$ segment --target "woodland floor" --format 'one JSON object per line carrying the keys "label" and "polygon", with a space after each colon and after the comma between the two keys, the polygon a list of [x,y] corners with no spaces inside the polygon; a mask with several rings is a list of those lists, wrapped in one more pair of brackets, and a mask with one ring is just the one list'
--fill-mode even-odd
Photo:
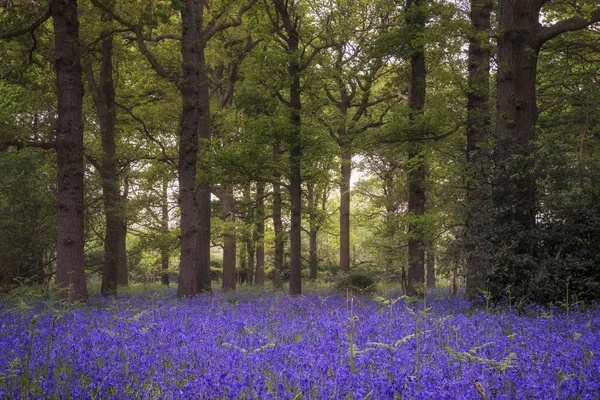
{"label": "woodland floor", "polygon": [[411,302],[404,298],[348,298],[334,294],[310,294],[298,297],[269,293],[258,294],[216,293],[187,300],[176,300],[174,290],[121,295],[115,298],[92,296],[87,305],[70,305],[46,299],[32,301],[10,298],[0,303],[0,398],[66,398],[91,399],[152,398],[156,399],[197,398],[317,399],[330,398],[378,399],[383,398],[470,399],[555,398],[594,399],[600,392],[600,310],[596,307],[577,309],[526,307],[517,312],[509,305],[488,310],[474,307],[462,298],[432,293],[425,301]]}

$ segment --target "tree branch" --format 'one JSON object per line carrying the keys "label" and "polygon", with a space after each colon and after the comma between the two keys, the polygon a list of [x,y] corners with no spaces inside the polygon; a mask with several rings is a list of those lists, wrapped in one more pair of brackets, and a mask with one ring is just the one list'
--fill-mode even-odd
{"label": "tree branch", "polygon": [[47,20],[49,19],[51,14],[49,6],[42,15],[30,25],[26,27],[21,29],[17,29],[4,33],[0,34],[0,40],[7,39],[19,36],[25,34],[34,30]]}
{"label": "tree branch", "polygon": [[537,33],[533,41],[533,47],[536,49],[540,49],[545,42],[565,32],[579,30],[587,27],[592,24],[600,21],[600,9],[597,9],[592,12],[590,20],[579,17],[575,17],[560,21],[553,25],[546,27],[541,27]]}
{"label": "tree branch", "polygon": [[214,19],[207,25],[208,29],[204,32],[202,32],[202,37],[205,43],[218,32],[232,27],[241,25],[243,15],[255,4],[257,0],[249,0],[245,5],[240,8],[234,21],[226,22],[216,25],[216,19]]}
{"label": "tree branch", "polygon": [[115,102],[116,105],[121,108],[136,121],[140,123],[142,127],[142,130],[145,136],[160,147],[163,156],[165,161],[171,165],[175,165],[175,161],[167,154],[167,150],[163,143],[157,139],[151,134],[149,129],[144,121],[139,117],[133,113],[133,110],[119,103]]}
{"label": "tree branch", "polygon": [[54,142],[25,141],[17,140],[11,140],[5,141],[0,142],[0,151],[6,150],[10,147],[15,147],[20,150],[21,149],[27,147],[40,148],[45,150],[49,150],[54,149],[55,145]]}
{"label": "tree branch", "polygon": [[[538,114],[540,114],[545,111],[555,106],[560,104],[565,101],[569,99],[577,96],[584,92],[590,88],[590,86],[589,86],[564,95],[549,103],[547,103],[543,105],[538,108]],[[599,85],[600,81],[596,81],[595,80],[594,85]]]}
{"label": "tree branch", "polygon": [[123,18],[117,14],[109,7],[103,4],[98,0],[91,0],[94,5],[102,10],[122,25],[128,28],[135,33],[135,38],[140,50],[157,74],[162,77],[174,83],[179,87],[179,77],[175,74],[170,72],[163,68],[154,56],[149,50],[145,43],[145,39],[139,27]]}

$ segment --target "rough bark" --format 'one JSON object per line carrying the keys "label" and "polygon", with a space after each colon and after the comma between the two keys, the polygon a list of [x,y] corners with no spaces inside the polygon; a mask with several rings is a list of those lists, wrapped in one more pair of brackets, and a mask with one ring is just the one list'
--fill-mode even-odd
{"label": "rough bark", "polygon": [[[168,195],[168,183],[165,179],[163,183],[161,197],[161,229],[165,239],[169,233],[169,218]],[[170,283],[168,271],[170,254],[169,247],[167,240],[164,240],[160,247],[161,257],[161,283],[164,285],[169,286]]]}
{"label": "rough bark", "polygon": [[340,270],[347,273],[350,269],[350,184],[352,168],[351,163],[351,154],[349,149],[343,149],[341,156],[341,173],[340,196]]}
{"label": "rough bark", "polygon": [[[425,258],[424,243],[419,218],[425,213],[426,193],[426,163],[423,146],[418,140],[424,133],[417,127],[413,126],[410,135],[410,139],[417,139],[409,143],[408,157],[411,163],[411,167],[408,173],[409,188],[408,211],[410,216],[409,227],[410,238],[408,244],[409,267],[408,272],[408,295],[417,295],[417,286],[424,284],[425,274],[424,264]],[[411,81],[409,92],[409,120],[412,124],[422,115],[425,101],[426,77],[424,45],[419,37],[425,28],[425,15],[422,9],[425,0],[407,0],[407,9],[406,22],[414,36],[411,41],[410,48]]]}
{"label": "rough bark", "polygon": [[314,183],[307,183],[307,200],[310,208],[309,221],[309,262],[310,280],[316,280],[318,267],[317,246],[318,230],[316,218],[317,200],[314,191]]}
{"label": "rough bark", "polygon": [[[254,212],[253,207],[249,207],[246,217],[246,221],[247,225],[251,227],[251,230],[247,230],[245,234],[245,239],[247,258],[247,282],[250,286],[254,284],[255,274],[255,253],[256,249],[254,241]],[[249,205],[251,198],[251,190],[249,185],[246,189],[245,196]]]}
{"label": "rough bark", "polygon": [[179,298],[192,296],[198,293],[197,260],[198,253],[197,232],[197,212],[195,191],[196,187],[196,172],[198,145],[198,137],[200,118],[200,99],[202,51],[200,40],[202,25],[202,2],[198,0],[184,1],[184,9],[182,13],[182,38],[181,42],[182,64],[182,81],[180,89],[182,94],[183,107],[180,122],[178,170],[180,211],[181,217],[181,234],[180,275],[177,295]]}
{"label": "rough bark", "polygon": [[[498,58],[496,127],[497,143],[495,151],[496,157],[496,169],[494,185],[494,201],[496,208],[497,223],[507,240],[511,240],[516,231],[521,233],[531,231],[535,224],[535,211],[536,187],[533,172],[533,158],[535,127],[537,118],[536,89],[537,48],[532,47],[539,27],[539,7],[533,2],[508,1],[504,0],[499,3],[499,21],[501,33],[498,37]],[[517,246],[517,253],[528,252],[527,240],[523,240]]]}
{"label": "rough bark", "polygon": [[436,251],[435,246],[432,246],[427,249],[426,257],[427,261],[426,266],[426,287],[431,289],[436,287],[436,276],[435,272],[436,260]]}
{"label": "rough bark", "polygon": [[283,29],[285,33],[286,51],[290,59],[287,68],[290,79],[289,88],[289,99],[288,106],[290,114],[291,131],[288,140],[290,148],[289,160],[290,164],[290,182],[289,186],[291,210],[290,243],[290,283],[289,294],[294,295],[301,295],[301,230],[302,194],[301,186],[302,182],[301,169],[302,148],[300,135],[301,131],[301,93],[300,74],[301,70],[298,55],[300,41],[299,34],[299,20],[294,20],[288,8],[289,4],[281,0],[274,0],[275,7],[282,20]]}
{"label": "rough bark", "polygon": [[471,11],[470,15],[472,30],[469,40],[468,61],[467,126],[467,182],[466,245],[468,253],[467,259],[466,294],[467,298],[474,298],[480,295],[480,290],[485,289],[485,277],[488,272],[489,253],[490,245],[486,239],[490,234],[485,232],[489,227],[490,221],[488,217],[491,209],[491,188],[489,181],[491,174],[491,166],[488,139],[491,123],[489,105],[489,71],[491,51],[489,42],[491,13],[493,4],[491,0],[471,0]]}
{"label": "rough bark", "polygon": [[282,207],[281,188],[279,184],[273,183],[273,209],[272,214],[275,238],[274,264],[273,283],[275,289],[279,290],[283,289],[283,283],[281,273],[283,268],[284,248],[284,238],[282,218]]}
{"label": "rough bark", "polygon": [[78,45],[79,24],[76,0],[53,0],[51,4],[51,14],[53,19],[55,48],[54,68],[55,66],[57,97],[58,101],[56,135],[55,143],[57,154],[57,163],[58,215],[56,284],[61,296],[74,300],[87,300],[88,295],[84,267],[84,186],[82,102],[84,91]]}
{"label": "rough bark", "polygon": [[235,219],[235,200],[233,196],[233,191],[229,188],[221,191],[220,195],[222,215],[223,220],[229,223],[224,234],[223,259],[223,275],[222,286],[223,290],[235,290],[236,286],[236,267],[237,247],[235,229],[234,223]]}
{"label": "rough bark", "polygon": [[95,80],[91,64],[88,60],[85,64],[88,77],[88,88],[92,94],[97,111],[101,134],[101,140],[103,151],[102,165],[95,164],[102,178],[103,201],[105,213],[104,261],[102,274],[101,293],[105,295],[113,295],[117,293],[120,243],[119,242],[122,225],[120,219],[120,188],[116,162],[115,125],[115,93],[112,70],[113,38],[111,34],[105,31],[102,36],[106,35],[102,41],[102,57],[98,84]]}
{"label": "rough bark", "polygon": [[119,200],[119,206],[120,214],[119,214],[121,226],[117,236],[119,236],[118,240],[117,283],[121,286],[127,286],[129,281],[129,274],[127,260],[127,250],[126,243],[128,223],[127,222],[127,216],[124,209],[124,205],[128,198],[129,192],[129,183],[127,174],[125,173],[123,177],[123,192]]}
{"label": "rough bark", "polygon": [[257,186],[257,193],[256,210],[257,216],[256,227],[254,233],[254,241],[256,245],[256,265],[255,284],[262,286],[264,285],[264,264],[265,260],[264,243],[264,223],[265,219],[264,202],[264,183],[258,181]]}
{"label": "rough bark", "polygon": [[[201,175],[196,194],[198,223],[197,242],[197,283],[199,291],[205,292],[211,290],[210,263],[211,235],[210,233],[211,227],[210,221],[211,213],[211,185],[209,176]],[[211,137],[210,110],[210,93],[209,80],[205,62],[204,47],[202,47],[200,54],[200,68],[199,73],[200,79],[199,96],[199,132],[201,160],[206,158],[202,155],[209,150]],[[200,170],[208,172],[209,167],[200,160]]]}

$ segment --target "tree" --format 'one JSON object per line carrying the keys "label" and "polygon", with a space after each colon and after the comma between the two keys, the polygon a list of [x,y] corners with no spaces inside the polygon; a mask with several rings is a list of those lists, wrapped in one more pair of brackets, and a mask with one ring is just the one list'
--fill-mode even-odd
{"label": "tree", "polygon": [[55,137],[55,145],[57,154],[58,172],[57,188],[58,192],[57,270],[56,275],[56,285],[61,291],[61,295],[72,300],[87,300],[88,295],[84,267],[84,203],[83,194],[84,184],[83,151],[83,123],[82,114],[84,89],[82,79],[82,71],[78,48],[79,38],[79,24],[76,0],[53,0],[51,4],[51,13],[53,21],[55,44],[55,68],[58,105],[57,112],[58,116]]}
{"label": "tree", "polygon": [[[211,10],[206,0],[187,0],[182,3],[181,14],[181,36],[167,34],[158,38],[147,37],[139,24],[132,23],[114,13],[110,13],[117,21],[132,30],[139,48],[158,75],[174,83],[181,93],[183,105],[180,118],[178,170],[180,210],[181,220],[180,226],[181,234],[180,279],[178,290],[178,297],[190,297],[201,291],[211,290],[210,277],[210,246],[211,242],[210,229],[211,191],[210,183],[203,176],[199,183],[196,178],[199,151],[204,152],[208,150],[211,136],[210,117],[210,89],[205,54],[207,43],[219,32],[241,24],[244,13],[252,7],[256,0],[251,0],[239,8],[234,18],[229,15],[231,4],[225,5],[223,9]],[[181,40],[181,72],[173,72],[166,69],[149,49],[146,42],[150,40],[157,42],[166,39]],[[92,1],[109,14],[111,10],[97,0]]]}
{"label": "tree", "polygon": [[[502,291],[501,286],[516,285],[520,287],[532,278],[531,274],[535,257],[535,242],[533,232],[536,226],[537,206],[537,188],[534,171],[535,133],[538,116],[536,84],[538,55],[542,46],[550,40],[566,32],[580,30],[600,20],[600,9],[590,9],[586,17],[579,16],[562,20],[544,27],[540,22],[541,10],[544,5],[550,6],[557,2],[541,0],[523,2],[514,0],[500,0],[498,18],[499,23],[496,121],[495,170],[493,180],[493,198],[495,210],[496,238],[494,246],[501,259],[497,261],[498,269],[493,273],[498,281],[498,290]],[[502,249],[511,248],[508,257],[502,255]]]}
{"label": "tree", "polygon": [[488,228],[490,223],[491,197],[489,180],[491,169],[488,138],[490,133],[491,123],[489,105],[489,70],[491,51],[489,41],[491,20],[492,0],[471,0],[470,19],[472,27],[469,37],[468,64],[467,119],[467,212],[465,218],[465,223],[467,228],[465,244],[468,250],[466,294],[469,298],[477,297],[484,288],[489,258],[488,251],[491,243],[486,239],[489,235]]}
{"label": "tree", "polygon": [[407,0],[406,7],[406,23],[410,32],[409,41],[409,53],[411,68],[411,77],[408,102],[409,108],[409,120],[413,125],[409,139],[415,140],[409,143],[408,157],[410,162],[408,177],[409,186],[408,201],[408,213],[414,218],[409,224],[409,232],[410,236],[408,244],[409,267],[408,272],[408,295],[415,295],[417,291],[416,285],[424,283],[425,277],[424,263],[425,259],[425,244],[420,234],[417,219],[425,213],[426,191],[426,163],[423,144],[419,142],[424,133],[420,130],[418,118],[422,116],[425,103],[426,85],[425,46],[422,40],[426,17],[425,9],[427,2],[423,0]]}
{"label": "tree", "polygon": [[[339,146],[340,162],[340,270],[347,273],[350,268],[350,210],[352,158],[356,151],[354,143],[359,135],[384,125],[384,119],[395,102],[406,96],[394,92],[394,87],[389,80],[384,83],[384,79],[393,69],[391,57],[373,49],[375,45],[386,34],[389,14],[385,4],[375,3],[374,7],[362,7],[358,5],[339,2],[333,15],[329,34],[332,38],[331,48],[325,53],[330,59],[327,66],[332,79],[324,85],[325,94],[335,111],[320,118],[321,123],[326,126],[331,136]],[[347,21],[352,17],[352,22]]]}
{"label": "tree", "polygon": [[[115,127],[116,117],[115,89],[113,81],[113,34],[111,26],[107,25],[101,34],[101,64],[98,82],[95,78],[90,59],[88,58],[85,63],[89,91],[92,95],[98,114],[103,152],[102,164],[89,155],[88,158],[101,174],[105,217],[104,262],[102,277],[101,293],[105,295],[114,295],[117,291],[117,284],[127,285],[128,281],[126,254],[126,232],[127,226],[124,220],[119,178],[117,167],[116,131]],[[110,15],[102,15],[107,24],[111,22]]]}

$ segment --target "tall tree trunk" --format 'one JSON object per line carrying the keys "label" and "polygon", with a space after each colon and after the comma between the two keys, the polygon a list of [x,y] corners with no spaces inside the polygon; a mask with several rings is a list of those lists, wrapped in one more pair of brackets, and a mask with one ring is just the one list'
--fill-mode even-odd
{"label": "tall tree trunk", "polygon": [[[197,257],[197,279],[198,289],[204,292],[211,291],[210,262],[211,236],[211,188],[210,177],[205,176],[201,176],[196,194],[198,218]],[[201,155],[205,154],[210,148],[211,133],[210,116],[210,95],[209,80],[205,62],[204,47],[202,47],[200,53],[201,66],[199,73],[200,79],[199,118],[199,127],[200,151]],[[202,164],[205,162],[201,161],[201,171],[210,171],[208,166]],[[205,160],[204,155],[200,160]]]}
{"label": "tall tree trunk", "polygon": [[[350,269],[350,184],[352,168],[351,163],[351,152],[343,147],[341,157],[341,173],[340,196],[340,270],[347,273]],[[340,140],[345,140],[345,136],[340,133]]]}
{"label": "tall tree trunk", "polygon": [[489,92],[489,71],[491,51],[489,42],[490,30],[490,19],[493,4],[491,0],[471,0],[471,11],[470,15],[472,30],[469,40],[467,108],[467,174],[466,181],[467,185],[466,244],[468,253],[467,267],[466,294],[467,298],[474,298],[480,295],[480,291],[485,288],[485,276],[489,273],[488,268],[490,243],[484,238],[489,237],[489,216],[491,209],[491,188],[488,180],[490,176],[491,166],[488,139],[490,127]]}
{"label": "tall tree trunk", "polygon": [[433,246],[428,247],[426,255],[427,255],[426,274],[426,287],[431,289],[436,287],[436,276],[435,272],[436,260],[436,252],[435,245],[431,245]]}
{"label": "tall tree trunk", "polygon": [[166,239],[169,233],[169,218],[168,195],[168,182],[166,179],[163,183],[161,197],[161,227],[162,233],[165,239],[161,245],[160,251],[161,253],[161,284],[168,286],[170,284],[168,271],[169,267],[170,251],[168,242]]}
{"label": "tall tree trunk", "polygon": [[105,216],[104,260],[101,287],[101,294],[106,295],[113,295],[117,293],[120,264],[125,257],[121,257],[121,243],[123,226],[120,187],[117,165],[115,121],[116,117],[115,106],[115,92],[113,78],[112,58],[113,54],[113,38],[110,31],[103,31],[102,50],[102,58],[98,84],[95,80],[91,63],[88,60],[85,64],[88,77],[88,87],[93,96],[94,102],[98,113],[103,153],[102,165],[95,164],[101,175]]}
{"label": "tall tree trunk", "polygon": [[496,173],[494,185],[494,200],[497,212],[497,222],[503,234],[504,242],[515,240],[515,234],[521,237],[516,247],[517,255],[530,252],[528,234],[535,226],[536,186],[533,171],[533,159],[535,127],[537,118],[536,89],[537,49],[533,45],[539,24],[539,8],[534,1],[524,2],[504,0],[500,2],[499,13],[500,34],[498,38],[498,60],[496,126],[497,143],[495,151],[496,157]]}
{"label": "tall tree trunk", "polygon": [[129,190],[129,183],[127,174],[125,172],[123,179],[123,193],[120,197],[119,202],[120,218],[121,228],[118,233],[118,247],[117,278],[117,284],[123,286],[127,286],[129,281],[129,274],[127,260],[127,252],[126,241],[128,224],[124,206],[128,198]]}
{"label": "tall tree trunk", "polygon": [[317,279],[318,262],[317,255],[317,240],[318,230],[316,224],[316,219],[317,201],[314,191],[314,183],[307,183],[307,199],[310,211],[309,218],[309,249],[310,279],[314,281]]}
{"label": "tall tree trunk", "polygon": [[283,283],[281,273],[283,268],[284,246],[284,238],[282,218],[282,202],[280,185],[274,183],[273,186],[273,213],[272,213],[274,229],[275,239],[274,264],[273,283],[275,289],[279,290],[283,289]]}
{"label": "tall tree trunk", "polygon": [[251,185],[249,183],[244,189],[244,203],[248,204],[248,209],[246,215],[246,223],[247,227],[244,231],[244,237],[247,262],[247,281],[248,285],[254,285],[255,263],[255,247],[253,231],[254,233],[254,207],[250,206],[252,197]]}
{"label": "tall tree trunk", "polygon": [[202,29],[202,2],[198,0],[184,1],[184,9],[182,13],[182,39],[181,43],[182,63],[182,81],[180,89],[182,94],[183,106],[180,122],[179,153],[178,164],[179,196],[181,220],[180,226],[181,232],[180,273],[178,290],[177,294],[179,298],[192,296],[198,293],[197,261],[198,257],[197,228],[198,217],[195,192],[196,188],[196,170],[201,106],[200,102],[202,58],[200,36]]}
{"label": "tall tree trunk", "polygon": [[82,102],[84,91],[78,45],[79,26],[76,0],[53,0],[51,4],[51,14],[53,19],[55,46],[55,66],[57,96],[58,102],[56,135],[57,167],[58,211],[56,284],[62,296],[74,300],[87,300],[88,294],[84,269],[84,186]]}
{"label": "tall tree trunk", "polygon": [[301,22],[290,15],[289,7],[294,7],[293,3],[288,3],[282,0],[273,0],[275,7],[281,18],[285,33],[286,51],[290,59],[288,66],[288,74],[290,78],[289,89],[290,100],[287,104],[290,112],[291,131],[289,138],[290,153],[289,157],[290,165],[290,182],[289,186],[291,210],[290,243],[290,287],[289,292],[292,296],[301,294],[301,231],[302,194],[301,187],[302,182],[301,171],[302,147],[301,142],[301,90],[300,77],[301,67],[298,57],[300,38],[298,30]]}
{"label": "tall tree trunk", "polygon": [[254,241],[256,245],[256,265],[255,284],[262,286],[264,285],[264,264],[265,260],[264,245],[264,223],[265,219],[264,202],[264,183],[258,181],[257,186],[257,198],[256,211],[257,215],[256,228],[254,232]]}
{"label": "tall tree trunk", "polygon": [[222,217],[227,223],[226,230],[224,236],[223,259],[223,275],[222,286],[223,290],[236,290],[236,263],[237,251],[235,227],[234,223],[235,209],[235,200],[233,196],[233,192],[231,188],[223,189],[220,195],[222,207]]}
{"label": "tall tree trunk", "polygon": [[[300,118],[301,104],[301,91],[300,84],[299,67],[297,63],[292,62],[289,67],[289,73],[292,78],[292,82],[290,85],[290,102],[291,120],[293,128],[291,140],[290,163],[290,184],[289,188],[290,192],[291,216],[290,237],[290,284],[289,293],[292,295],[300,295],[302,290],[301,279],[301,235],[302,191],[301,164],[302,150],[300,140],[301,122]],[[292,48],[294,52],[298,50],[298,42]]]}
{"label": "tall tree trunk", "polygon": [[[411,167],[408,174],[409,187],[408,210],[410,216],[409,225],[409,231],[410,237],[408,245],[409,268],[408,273],[408,294],[412,296],[417,294],[417,286],[424,283],[425,273],[424,265],[425,257],[423,236],[420,218],[425,213],[426,193],[426,162],[424,152],[424,147],[418,139],[423,135],[421,128],[413,126],[410,133],[410,139],[416,139],[409,143],[408,157],[411,163]],[[425,28],[425,14],[423,8],[425,0],[407,0],[406,22],[413,36],[410,41],[411,80],[408,101],[410,110],[409,121],[412,123],[423,114],[426,90],[426,76],[424,46],[421,36]]]}

